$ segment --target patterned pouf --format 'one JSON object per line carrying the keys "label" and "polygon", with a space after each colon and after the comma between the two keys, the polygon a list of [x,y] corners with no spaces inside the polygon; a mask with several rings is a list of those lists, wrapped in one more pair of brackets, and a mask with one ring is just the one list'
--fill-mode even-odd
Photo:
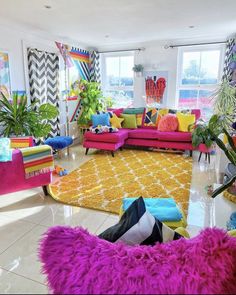
{"label": "patterned pouf", "polygon": [[52,147],[53,150],[61,150],[65,148],[70,146],[73,142],[73,141],[72,137],[68,136],[57,136],[53,138],[49,138],[45,141],[45,145],[46,144]]}

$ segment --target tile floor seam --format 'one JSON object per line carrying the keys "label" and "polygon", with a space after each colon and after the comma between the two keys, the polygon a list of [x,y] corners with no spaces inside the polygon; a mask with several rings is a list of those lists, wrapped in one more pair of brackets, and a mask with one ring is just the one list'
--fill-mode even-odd
{"label": "tile floor seam", "polygon": [[103,222],[102,223],[101,225],[100,223],[100,227],[99,225],[95,232],[94,234],[97,235],[97,233],[99,230],[110,217],[111,216],[107,216]]}
{"label": "tile floor seam", "polygon": [[[22,221],[28,223],[30,223],[34,225],[38,225],[38,223],[27,220],[26,220],[23,218],[20,219],[16,221]],[[12,219],[12,217],[7,215],[5,215],[5,214],[0,212],[2,215],[3,216],[7,218]]]}
{"label": "tile floor seam", "polygon": [[[27,235],[29,233],[36,227],[38,226],[38,224],[34,224],[34,226],[29,230],[22,235],[8,247],[2,252],[0,254],[0,258],[2,255],[3,254],[17,242]],[[0,268],[4,268],[1,266],[0,264]]]}
{"label": "tile floor seam", "polygon": [[29,280],[39,284],[43,286],[44,286],[48,287],[46,283],[45,284],[36,280],[33,279],[19,274],[14,272],[15,271],[12,271],[8,270],[3,267],[0,266],[0,270],[1,269],[7,272],[7,273],[11,273],[19,277],[21,277]]}

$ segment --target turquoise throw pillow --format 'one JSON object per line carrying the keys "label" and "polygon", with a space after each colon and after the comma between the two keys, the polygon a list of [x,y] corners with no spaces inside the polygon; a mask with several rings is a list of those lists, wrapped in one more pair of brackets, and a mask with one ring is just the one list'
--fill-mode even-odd
{"label": "turquoise throw pillow", "polygon": [[123,114],[143,114],[144,110],[144,107],[139,107],[141,108],[128,108],[124,109]]}
{"label": "turquoise throw pillow", "polygon": [[105,114],[96,114],[92,115],[92,118],[91,116],[93,126],[95,127],[99,125],[106,126],[110,126],[110,115],[107,113],[103,113]]}

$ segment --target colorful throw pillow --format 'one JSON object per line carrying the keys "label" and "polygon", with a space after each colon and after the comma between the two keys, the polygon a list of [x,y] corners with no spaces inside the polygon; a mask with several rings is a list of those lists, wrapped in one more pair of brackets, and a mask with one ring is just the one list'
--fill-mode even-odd
{"label": "colorful throw pillow", "polygon": [[90,131],[95,134],[111,133],[119,132],[118,131],[118,129],[112,126],[109,126],[99,125],[97,126],[92,126],[90,127]]}
{"label": "colorful throw pillow", "polygon": [[106,126],[110,126],[110,115],[107,113],[102,114],[104,113],[100,114],[96,114],[92,115],[91,120],[92,118],[92,125],[95,127],[99,125]]}
{"label": "colorful throw pillow", "polygon": [[143,114],[143,113],[145,109],[144,107],[139,107],[141,108],[127,108],[123,110],[123,113],[126,114]]}
{"label": "colorful throw pillow", "polygon": [[177,131],[178,129],[178,120],[176,116],[176,115],[171,114],[167,114],[160,118],[160,120],[158,124],[158,130],[162,132],[170,132]]}
{"label": "colorful throw pillow", "polygon": [[111,119],[112,116],[113,118],[113,112],[111,111],[106,111],[108,112],[102,111],[98,111],[96,112],[99,116],[100,114],[104,114],[108,113]]}
{"label": "colorful throw pillow", "polygon": [[156,127],[157,125],[158,113],[158,109],[156,108],[147,108],[145,113],[143,123],[143,127]]}
{"label": "colorful throw pillow", "polygon": [[107,109],[109,113],[110,112],[111,112],[117,115],[117,117],[121,117],[120,116],[123,112],[124,109],[122,108],[114,109],[116,108],[109,108]]}
{"label": "colorful throw pillow", "polygon": [[179,125],[178,127],[178,131],[183,132],[190,132],[193,128],[196,120],[195,115],[196,114],[184,114],[181,112],[177,112],[177,117]]}
{"label": "colorful throw pillow", "polygon": [[136,114],[136,118],[137,126],[140,127],[142,126],[143,114],[144,113],[140,114]]}
{"label": "colorful throw pillow", "polygon": [[134,114],[121,114],[121,118],[125,119],[124,120],[122,124],[123,129],[124,128],[133,129],[137,128],[136,115]]}
{"label": "colorful throw pillow", "polygon": [[122,128],[121,123],[125,120],[122,118],[120,118],[114,113],[112,118],[110,118],[110,122],[112,126],[113,127],[118,128]]}
{"label": "colorful throw pillow", "polygon": [[162,223],[152,215],[149,212],[146,208],[144,201],[142,197],[140,197],[132,203],[128,209],[125,212],[117,224],[109,228],[98,236],[101,238],[107,240],[111,242],[121,242],[130,245],[154,245],[158,242],[168,242],[174,240],[180,239],[182,236]]}

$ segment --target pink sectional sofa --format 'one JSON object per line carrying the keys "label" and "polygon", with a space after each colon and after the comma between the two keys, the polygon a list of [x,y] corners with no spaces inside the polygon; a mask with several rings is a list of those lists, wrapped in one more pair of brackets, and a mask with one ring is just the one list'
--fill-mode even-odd
{"label": "pink sectional sofa", "polygon": [[[192,137],[190,132],[162,132],[155,129],[143,128],[142,127],[135,129],[119,129],[118,133],[113,133],[95,134],[89,131],[85,132],[83,145],[86,149],[86,155],[90,148],[105,150],[112,152],[112,156],[114,156],[114,152],[125,145],[138,146],[158,148],[168,148],[182,150],[189,150],[191,155],[194,148],[192,144]],[[191,112],[196,115],[196,120],[200,118],[200,110],[196,109]]]}

